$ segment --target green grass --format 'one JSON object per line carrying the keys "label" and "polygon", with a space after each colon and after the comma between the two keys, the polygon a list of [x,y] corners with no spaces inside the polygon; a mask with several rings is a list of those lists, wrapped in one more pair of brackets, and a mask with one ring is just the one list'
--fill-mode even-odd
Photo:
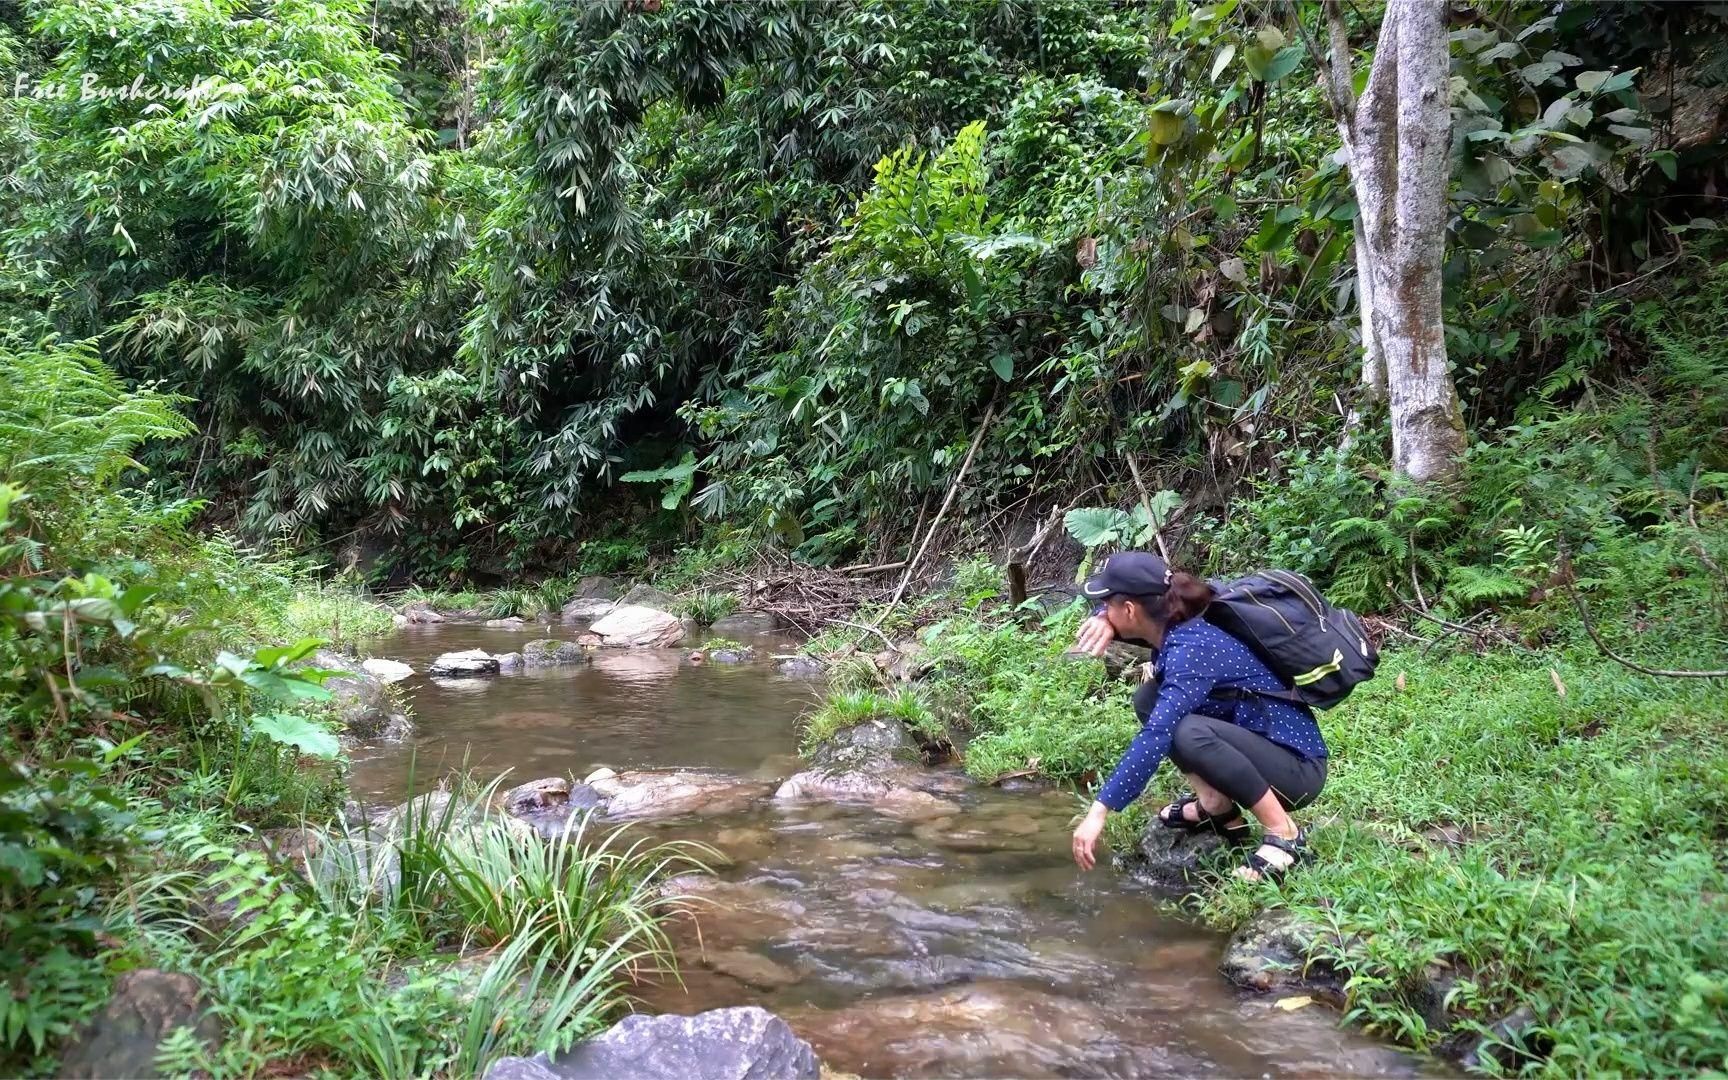
{"label": "green grass", "polygon": [[700,626],[708,626],[739,609],[739,600],[735,594],[723,592],[700,591],[685,596],[677,603],[678,613],[692,619]]}
{"label": "green grass", "polygon": [[[493,808],[493,786],[460,785],[460,794],[441,805],[421,800],[388,829],[313,829],[318,841],[298,866],[278,866],[223,841],[221,819],[148,814],[164,835],[156,868],[131,880],[110,907],[105,929],[128,941],[133,960],[199,975],[226,1030],[214,1051],[181,1037],[164,1048],[169,1071],[243,1077],[281,1070],[339,1075],[478,1076],[500,1055],[559,1049],[616,1019],[632,981],[671,973],[671,952],[661,924],[682,902],[659,891],[668,875],[700,867],[714,853],[697,845],[655,843],[630,831],[589,828],[580,817],[566,832],[544,841]],[[209,930],[196,920],[202,896],[233,898],[250,917]]]}
{"label": "green grass", "polygon": [[[1349,1014],[1377,1030],[1422,1047],[1434,1041],[1410,999],[1428,964],[1446,963],[1467,973],[1461,1005],[1480,1022],[1527,1004],[1542,1021],[1534,1036],[1552,1043],[1546,1068],[1560,1074],[1684,1072],[1728,1066],[1728,951],[1728,874],[1722,863],[1728,804],[1728,687],[1639,677],[1595,656],[1424,660],[1405,652],[1387,657],[1380,677],[1324,721],[1334,761],[1327,789],[1313,810],[1316,864],[1289,879],[1281,895],[1231,882],[1204,896],[1202,910],[1218,923],[1236,923],[1264,904],[1283,904],[1337,933],[1336,955],[1351,971]],[[1469,839],[1457,850],[1421,838],[1431,826],[1461,827]],[[1557,671],[1568,692],[1559,694],[1549,667]]]}
{"label": "green grass", "polygon": [[891,718],[901,723],[911,732],[931,740],[946,740],[946,733],[941,722],[916,690],[908,687],[895,690],[862,689],[832,691],[814,711],[804,718],[801,733],[801,750],[807,753],[839,731],[859,723],[878,718]]}
{"label": "green grass", "polygon": [[286,637],[321,637],[338,646],[349,647],[387,633],[393,628],[391,611],[351,588],[315,583],[302,586],[286,604],[281,617]]}

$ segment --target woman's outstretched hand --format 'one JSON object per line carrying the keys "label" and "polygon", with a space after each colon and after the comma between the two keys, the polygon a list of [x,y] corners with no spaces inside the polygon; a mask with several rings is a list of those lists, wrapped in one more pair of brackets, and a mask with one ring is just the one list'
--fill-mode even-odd
{"label": "woman's outstretched hand", "polygon": [[1082,623],[1077,634],[1076,649],[1093,657],[1103,657],[1115,636],[1114,627],[1101,615],[1094,615]]}
{"label": "woman's outstretched hand", "polygon": [[1073,835],[1072,844],[1073,856],[1078,867],[1084,871],[1089,871],[1096,865],[1095,848],[1098,840],[1102,833],[1108,813],[1108,808],[1101,803],[1095,801],[1087,815],[1076,829]]}

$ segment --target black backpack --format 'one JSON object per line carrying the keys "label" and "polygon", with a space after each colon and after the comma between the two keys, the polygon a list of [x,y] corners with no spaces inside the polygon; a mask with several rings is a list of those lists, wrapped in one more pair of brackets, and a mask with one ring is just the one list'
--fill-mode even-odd
{"label": "black backpack", "polygon": [[1255,692],[1260,694],[1327,710],[1344,700],[1355,686],[1373,677],[1379,656],[1358,615],[1348,609],[1332,606],[1304,576],[1288,571],[1269,570],[1229,581],[1212,582],[1216,597],[1204,614],[1207,621],[1242,641],[1291,688],[1282,692]]}

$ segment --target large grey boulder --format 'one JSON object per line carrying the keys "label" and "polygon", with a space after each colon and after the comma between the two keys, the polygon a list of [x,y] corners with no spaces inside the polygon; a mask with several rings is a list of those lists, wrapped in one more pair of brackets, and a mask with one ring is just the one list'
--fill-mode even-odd
{"label": "large grey boulder", "polygon": [[587,651],[575,643],[550,639],[538,639],[522,645],[521,654],[524,665],[531,669],[575,665],[587,660]]}
{"label": "large grey boulder", "polygon": [[717,619],[711,628],[714,634],[735,638],[774,633],[780,629],[779,620],[771,612],[745,610],[735,612]]}
{"label": "large grey boulder", "polygon": [[445,653],[434,660],[427,670],[428,675],[437,678],[469,678],[499,674],[500,666],[498,659],[479,649]]}
{"label": "large grey boulder", "polygon": [[191,975],[138,968],[120,975],[108,1004],[73,1037],[61,1055],[60,1078],[158,1077],[155,1060],[160,1044],[178,1028],[191,1028],[197,1040],[212,1048],[221,1038],[220,1020],[208,1010],[199,981]]}
{"label": "large grey boulder", "polygon": [[408,624],[432,624],[446,622],[446,616],[432,608],[429,604],[422,602],[417,602],[406,605],[401,614]]}
{"label": "large grey boulder", "polygon": [[589,575],[579,579],[572,594],[574,598],[614,600],[619,597],[621,590],[614,578],[602,575]]}
{"label": "large grey boulder", "polygon": [[780,1018],[757,1006],[719,1009],[690,1016],[629,1016],[604,1033],[554,1058],[541,1053],[531,1058],[501,1058],[486,1074],[488,1080],[796,1080],[817,1080],[822,1070],[814,1051]]}
{"label": "large grey boulder", "polygon": [[567,623],[592,621],[603,617],[620,605],[616,599],[578,597],[567,602],[561,611],[561,620]]}
{"label": "large grey boulder", "polygon": [[678,644],[684,637],[686,629],[679,617],[662,610],[645,606],[627,605],[620,607],[593,623],[590,630],[602,639],[603,644],[609,647],[668,647]]}
{"label": "large grey boulder", "polygon": [[674,611],[678,606],[678,601],[674,596],[648,585],[638,584],[629,589],[619,600],[619,606],[643,606],[667,612]]}
{"label": "large grey boulder", "polygon": [[344,734],[355,739],[375,739],[407,727],[407,722],[383,680],[369,673],[358,659],[323,648],[314,653],[311,659],[312,667],[342,672],[328,679],[324,686],[332,695],[331,709],[341,724]]}
{"label": "large grey boulder", "polygon": [[809,753],[810,769],[791,776],[774,792],[776,802],[816,801],[862,803],[893,817],[923,819],[958,813],[959,806],[926,790],[930,776],[915,766],[919,753],[904,725],[890,716],[868,719],[836,731]]}

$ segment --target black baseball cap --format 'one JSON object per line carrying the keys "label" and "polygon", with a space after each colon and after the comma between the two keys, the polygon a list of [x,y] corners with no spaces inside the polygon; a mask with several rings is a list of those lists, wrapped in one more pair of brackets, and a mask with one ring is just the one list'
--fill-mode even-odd
{"label": "black baseball cap", "polygon": [[1147,552],[1127,551],[1111,555],[1098,571],[1086,579],[1082,587],[1087,598],[1102,600],[1112,595],[1145,596],[1161,595],[1167,591],[1173,572],[1165,559]]}

